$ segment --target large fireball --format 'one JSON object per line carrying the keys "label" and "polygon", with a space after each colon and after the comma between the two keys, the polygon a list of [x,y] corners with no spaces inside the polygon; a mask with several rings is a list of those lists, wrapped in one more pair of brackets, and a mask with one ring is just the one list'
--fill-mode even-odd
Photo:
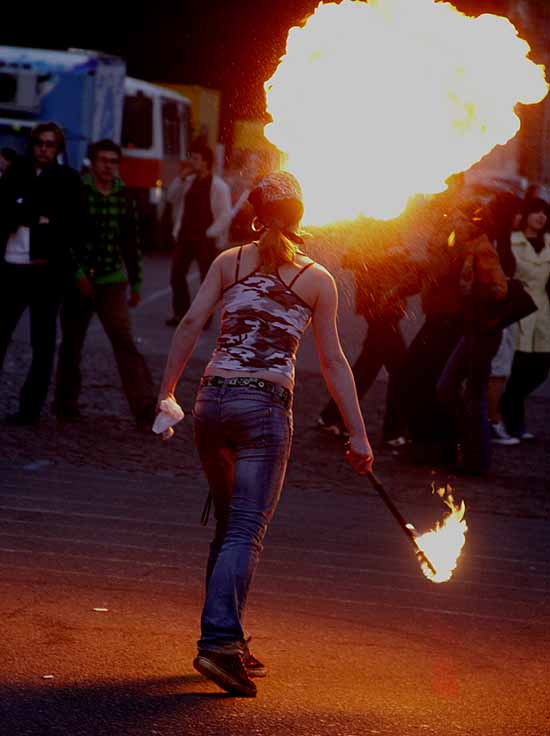
{"label": "large fireball", "polygon": [[539,102],[548,91],[543,68],[527,58],[530,49],[507,18],[491,15],[469,18],[449,4],[432,0],[345,0],[340,4],[321,4],[303,26],[290,29],[285,55],[272,78],[266,83],[267,107],[274,121],[266,127],[265,134],[287,157],[285,166],[299,177],[305,194],[305,223],[320,225],[364,215],[387,219],[400,214],[411,194],[443,191],[448,175],[465,170],[499,144],[504,144],[517,133],[520,124],[514,108],[517,103],[532,104]]}

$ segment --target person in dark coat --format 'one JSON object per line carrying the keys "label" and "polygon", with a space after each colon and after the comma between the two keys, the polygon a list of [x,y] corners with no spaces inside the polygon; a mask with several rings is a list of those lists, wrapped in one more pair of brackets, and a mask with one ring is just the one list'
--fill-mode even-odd
{"label": "person in dark coat", "polygon": [[80,184],[77,172],[56,160],[64,151],[65,143],[63,131],[53,122],[38,124],[31,132],[29,155],[14,162],[3,176],[0,191],[0,209],[2,216],[0,223],[0,364],[1,368],[14,331],[24,311],[30,309],[32,359],[29,372],[20,393],[19,410],[6,418],[8,423],[18,425],[34,424],[39,420],[49,387],[55,351],[57,317],[63,289],[73,267],[72,246],[79,238]]}

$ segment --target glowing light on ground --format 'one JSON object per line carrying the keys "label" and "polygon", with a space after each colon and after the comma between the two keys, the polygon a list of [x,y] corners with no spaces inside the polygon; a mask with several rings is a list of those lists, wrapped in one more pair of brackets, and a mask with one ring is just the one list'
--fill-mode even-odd
{"label": "glowing light on ground", "polygon": [[305,201],[304,223],[320,225],[355,218],[361,214],[378,218],[393,218],[401,212],[412,194],[443,192],[447,176],[467,169],[499,144],[504,144],[517,133],[520,124],[514,108],[517,103],[536,104],[548,93],[543,68],[527,58],[530,49],[507,18],[487,14],[471,19],[449,4],[432,0],[345,0],[341,4],[321,3],[303,27],[290,29],[285,54],[272,78],[266,83],[267,105],[274,121],[266,126],[265,135],[287,156],[285,167],[297,175],[303,186]]}

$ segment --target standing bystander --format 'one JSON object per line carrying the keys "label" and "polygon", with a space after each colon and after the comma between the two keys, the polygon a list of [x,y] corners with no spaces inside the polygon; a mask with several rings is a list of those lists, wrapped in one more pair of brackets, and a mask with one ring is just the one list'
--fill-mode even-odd
{"label": "standing bystander", "polygon": [[14,162],[2,177],[0,192],[0,210],[2,214],[0,222],[0,368],[3,363],[12,335],[25,309],[30,307],[30,320],[32,359],[29,373],[20,394],[19,411],[8,416],[7,422],[17,425],[33,424],[38,421],[48,392],[55,352],[57,316],[65,282],[69,277],[73,264],[71,248],[79,240],[80,187],[77,173],[67,166],[58,163],[57,157],[64,152],[65,141],[63,131],[53,121],[37,125],[31,132],[29,155]]}
{"label": "standing bystander", "polygon": [[501,402],[501,411],[508,434],[523,440],[534,439],[534,435],[525,426],[525,402],[527,397],[547,379],[550,369],[550,235],[546,232],[549,210],[548,204],[543,199],[533,198],[525,201],[521,230],[512,233],[512,249],[516,263],[516,276],[523,284],[537,306],[537,311],[519,321],[518,325],[516,349],[509,378]]}
{"label": "standing bystander", "polygon": [[225,233],[230,223],[231,211],[231,196],[229,186],[222,178],[212,173],[213,153],[211,149],[202,143],[195,143],[190,150],[190,163],[193,171],[192,175],[185,177],[172,203],[174,222],[173,234],[175,245],[171,274],[172,302],[173,315],[165,321],[168,326],[177,326],[191,304],[187,279],[187,273],[192,262],[196,259],[203,280],[216,254],[216,239],[219,247],[223,245]]}
{"label": "standing bystander", "polygon": [[[151,427],[155,413],[155,394],[151,375],[143,357],[136,347],[132,333],[128,306],[135,307],[139,304],[142,274],[138,222],[135,204],[117,174],[120,157],[120,146],[107,139],[92,144],[89,149],[91,171],[82,178],[85,214],[85,230],[81,245],[76,252],[76,284],[64,302],[61,315],[63,337],[60,351],[55,394],[55,411],[58,417],[68,419],[80,416],[78,401],[81,388],[81,372],[80,367],[83,344],[91,318],[96,312],[112,345],[123,386],[131,410],[140,428]],[[131,293],[127,299],[128,285]]]}

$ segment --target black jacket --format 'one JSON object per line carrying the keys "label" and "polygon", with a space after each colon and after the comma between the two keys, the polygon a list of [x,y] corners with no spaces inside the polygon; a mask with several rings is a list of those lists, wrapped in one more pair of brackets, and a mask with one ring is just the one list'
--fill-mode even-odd
{"label": "black jacket", "polygon": [[77,172],[67,166],[54,163],[44,168],[38,177],[30,159],[21,159],[10,167],[0,181],[0,261],[4,261],[5,250],[8,239],[21,226],[30,227],[30,260],[45,260],[56,269],[66,272],[70,269],[74,271],[73,249],[81,235],[82,211],[80,181]]}

